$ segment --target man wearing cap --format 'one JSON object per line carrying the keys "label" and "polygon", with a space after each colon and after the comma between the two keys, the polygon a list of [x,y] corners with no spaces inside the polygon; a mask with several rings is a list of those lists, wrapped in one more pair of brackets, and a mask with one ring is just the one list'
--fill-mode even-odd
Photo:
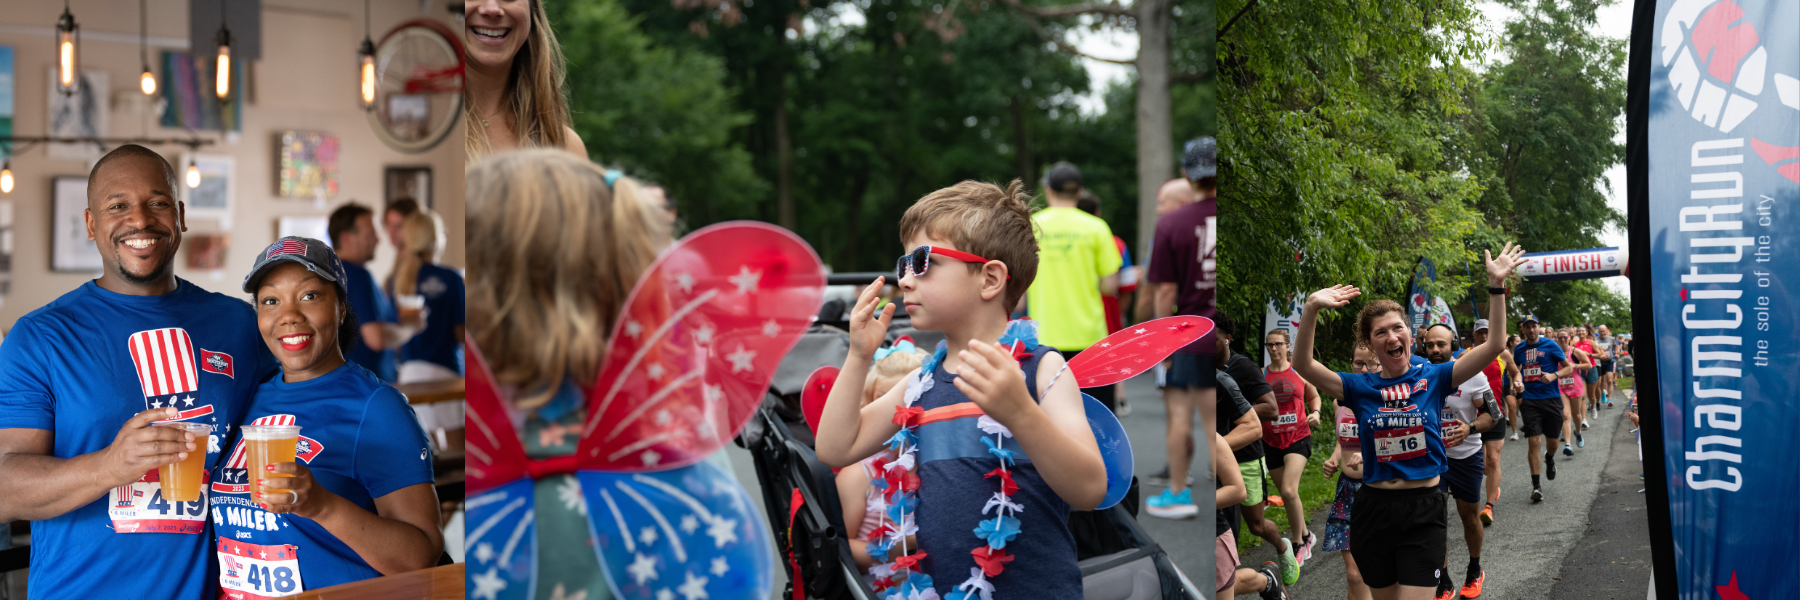
{"label": "man wearing cap", "polygon": [[1535,316],[1527,314],[1520,321],[1521,342],[1514,348],[1513,359],[1519,369],[1524,391],[1519,405],[1520,429],[1529,441],[1528,461],[1531,469],[1533,503],[1540,502],[1543,497],[1540,486],[1540,472],[1551,481],[1555,479],[1554,449],[1563,425],[1563,403],[1557,380],[1574,372],[1574,367],[1562,350],[1554,341],[1540,336],[1540,325]]}
{"label": "man wearing cap", "polygon": [[[1031,216],[1038,230],[1039,260],[1037,278],[1027,290],[1026,301],[1032,318],[1039,322],[1039,338],[1042,343],[1057,349],[1070,358],[1108,335],[1101,296],[1117,294],[1121,257],[1107,222],[1076,208],[1082,190],[1080,171],[1069,162],[1057,162],[1045,175],[1043,183],[1049,206]],[[1084,390],[1116,412],[1114,387],[1106,386]]]}
{"label": "man wearing cap", "polygon": [[[1495,426],[1481,433],[1485,472],[1485,504],[1478,515],[1483,525],[1491,525],[1494,519],[1493,504],[1500,495],[1499,483],[1501,474],[1500,458],[1508,425],[1516,427],[1517,405],[1518,370],[1510,353],[1502,352],[1495,361],[1484,368],[1483,372],[1487,379],[1491,390],[1502,399],[1495,406],[1501,416]],[[1472,339],[1476,347],[1485,342],[1490,332],[1488,319],[1476,319]]]}
{"label": "man wearing cap", "polygon": [[[156,469],[196,452],[205,453],[208,471],[218,463],[221,441],[239,421],[257,385],[273,376],[278,367],[261,341],[252,307],[242,300],[206,291],[171,272],[185,226],[183,205],[174,198],[176,171],[163,157],[144,147],[126,144],[102,157],[89,174],[84,223],[102,258],[102,275],[19,319],[0,351],[0,521],[33,520],[29,598],[213,598],[209,572],[217,568],[211,554],[206,491],[197,502],[168,502],[161,495]],[[211,425],[211,435],[196,436],[153,424],[170,420]]]}
{"label": "man wearing cap", "polygon": [[[1152,309],[1139,319],[1168,317],[1177,314],[1216,318],[1216,169],[1217,143],[1209,136],[1187,142],[1183,158],[1183,171],[1191,188],[1197,192],[1197,199],[1158,217],[1152,240],[1145,279],[1151,285]],[[1203,493],[1201,502],[1195,503],[1185,481],[1195,447],[1212,448],[1209,442],[1196,443],[1192,438],[1194,412],[1200,412],[1202,436],[1216,436],[1216,395],[1218,367],[1214,357],[1221,354],[1216,330],[1176,352],[1166,363],[1163,392],[1166,411],[1165,445],[1170,467],[1168,477],[1170,489],[1146,501],[1159,512],[1186,512],[1191,505],[1195,513],[1206,512],[1212,501]],[[1245,394],[1255,403],[1262,392]],[[1205,453],[1196,462],[1209,465]],[[1261,502],[1266,494],[1252,495],[1252,499]],[[1292,571],[1297,578],[1297,565]]]}

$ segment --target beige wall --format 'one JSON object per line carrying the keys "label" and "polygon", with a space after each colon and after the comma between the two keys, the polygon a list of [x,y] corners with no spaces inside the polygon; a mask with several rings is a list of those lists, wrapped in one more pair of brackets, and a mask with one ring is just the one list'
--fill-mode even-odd
{"label": "beige wall", "polygon": [[[185,248],[177,257],[176,275],[209,289],[241,297],[240,285],[257,252],[273,241],[279,216],[323,216],[349,199],[377,209],[384,203],[384,166],[429,165],[433,168],[433,204],[445,221],[448,244],[441,262],[456,268],[463,267],[463,154],[458,134],[423,154],[407,154],[390,149],[376,137],[357,103],[356,49],[363,36],[363,2],[359,0],[263,0],[262,59],[253,66],[241,133],[228,139],[215,132],[200,134],[218,142],[200,149],[201,153],[234,155],[236,179],[233,222],[227,231],[214,219],[188,219],[189,234],[225,231],[230,237],[227,264],[220,272],[187,270]],[[42,145],[12,157],[16,188],[0,198],[13,204],[15,237],[11,291],[0,302],[0,330],[9,329],[18,318],[93,278],[96,273],[52,273],[50,267],[53,176],[88,174],[89,161],[50,158]],[[137,0],[76,0],[71,7],[82,28],[82,68],[109,72],[112,89],[108,137],[185,137],[186,131],[158,127],[137,93],[139,9]],[[0,43],[14,48],[14,135],[46,135],[48,69],[53,66],[53,29],[63,3],[32,0],[0,0]],[[286,129],[322,130],[339,137],[339,194],[320,207],[310,200],[279,199],[275,190],[275,135]],[[188,36],[187,0],[148,0],[152,68],[161,49],[181,49]],[[376,0],[373,7],[372,34],[377,38],[400,22],[421,16],[417,0]],[[394,256],[386,240],[370,269],[384,278]],[[431,2],[430,18],[457,26],[441,2]],[[180,146],[153,147],[175,164],[186,149]]]}

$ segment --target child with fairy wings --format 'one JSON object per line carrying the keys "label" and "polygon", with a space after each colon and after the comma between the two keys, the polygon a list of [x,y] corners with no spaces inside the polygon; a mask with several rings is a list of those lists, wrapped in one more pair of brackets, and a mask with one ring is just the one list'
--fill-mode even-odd
{"label": "child with fairy wings", "polygon": [[[1102,455],[1085,417],[1083,399],[1060,354],[1038,343],[1029,322],[1009,323],[1008,312],[1033,282],[1038,251],[1022,183],[1015,181],[1008,188],[968,181],[928,194],[909,209],[901,220],[901,239],[911,251],[899,260],[898,285],[914,328],[943,331],[947,340],[905,382],[864,407],[859,396],[871,361],[895,309],[891,305],[875,309],[881,278],[863,290],[851,315],[851,348],[823,411],[816,444],[819,460],[833,467],[847,467],[887,447],[898,452],[876,484],[890,494],[887,544],[871,543],[880,592],[957,600],[985,591],[1007,597],[1080,598],[1083,590],[1074,541],[1067,525],[1069,511],[1095,509],[1106,495],[1107,481]],[[904,548],[907,534],[916,532],[918,548]]]}

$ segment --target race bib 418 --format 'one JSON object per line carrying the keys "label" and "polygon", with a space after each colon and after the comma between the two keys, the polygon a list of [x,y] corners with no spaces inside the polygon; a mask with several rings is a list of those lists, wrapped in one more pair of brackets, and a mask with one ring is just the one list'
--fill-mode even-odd
{"label": "race bib 418", "polygon": [[218,546],[220,597],[235,600],[261,600],[298,594],[304,591],[297,555],[297,545],[260,545],[241,542],[221,536],[218,540]]}

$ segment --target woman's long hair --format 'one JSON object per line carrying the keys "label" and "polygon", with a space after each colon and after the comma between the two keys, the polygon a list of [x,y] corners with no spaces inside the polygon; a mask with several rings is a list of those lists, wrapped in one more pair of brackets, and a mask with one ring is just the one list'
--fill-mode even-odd
{"label": "woman's long hair", "polygon": [[436,213],[422,209],[405,218],[402,224],[401,239],[403,249],[397,258],[387,287],[390,295],[395,296],[416,294],[418,272],[422,265],[436,262],[444,246],[443,223]]}
{"label": "woman's long hair", "polygon": [[[525,43],[514,56],[506,82],[500,112],[509,116],[520,146],[563,148],[570,118],[564,91],[566,61],[540,0],[529,0],[529,32]],[[485,115],[476,115],[474,107],[465,94],[465,161],[472,162],[487,155],[490,148],[485,127],[480,124]]]}
{"label": "woman's long hair", "polygon": [[560,150],[530,149],[491,156],[472,166],[466,178],[468,205],[468,330],[497,381],[516,386],[513,405],[531,409],[547,403],[564,381],[572,380],[585,387],[594,383],[611,330],[633,287],[658,256],[655,240],[667,227],[651,215],[643,202],[628,200],[637,193],[636,181],[619,178],[610,190],[600,167]]}

